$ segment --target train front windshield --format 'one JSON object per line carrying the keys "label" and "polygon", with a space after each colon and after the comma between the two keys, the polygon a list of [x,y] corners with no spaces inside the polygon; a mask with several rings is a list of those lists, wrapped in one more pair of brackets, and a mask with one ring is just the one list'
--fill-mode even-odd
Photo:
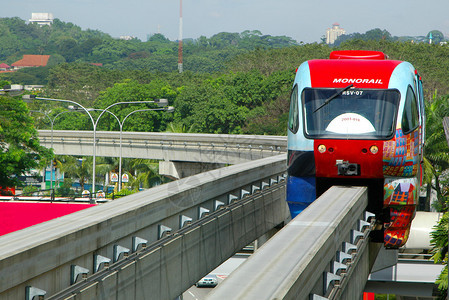
{"label": "train front windshield", "polygon": [[305,88],[302,94],[302,101],[304,109],[304,127],[306,137],[313,138],[348,138],[371,139],[388,139],[392,137],[394,133],[396,119],[400,98],[399,90],[350,89],[329,89]]}

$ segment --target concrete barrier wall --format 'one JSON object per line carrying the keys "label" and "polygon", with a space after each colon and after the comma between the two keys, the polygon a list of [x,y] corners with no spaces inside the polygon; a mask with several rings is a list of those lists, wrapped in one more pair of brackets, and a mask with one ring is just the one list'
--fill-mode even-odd
{"label": "concrete barrier wall", "polygon": [[[94,256],[97,255],[112,258],[114,245],[119,245],[131,249],[133,236],[141,237],[151,242],[158,239],[158,225],[162,224],[175,230],[179,228],[179,218],[181,214],[198,220],[198,207],[202,206],[213,212],[215,199],[227,203],[230,193],[239,196],[243,189],[251,191],[251,188],[284,173],[286,168],[285,154],[208,172],[183,179],[119,199],[19,231],[0,237],[0,299],[24,299],[26,286],[33,286],[47,291],[47,296],[56,293],[70,286],[70,265],[76,265],[89,269],[93,274]],[[98,287],[94,294],[106,297],[111,291],[106,287],[116,281],[112,274],[99,283],[95,283]],[[267,222],[281,222],[278,218],[285,219],[287,210],[281,210],[277,207],[272,207],[277,213],[267,218]],[[205,273],[206,267],[194,276],[189,275],[189,284]],[[251,216],[246,222],[253,223],[261,220]],[[285,205],[285,201],[277,196],[277,200]],[[246,239],[242,237],[242,244],[246,243]],[[128,270],[132,274],[132,263]],[[193,239],[193,243],[201,243]],[[203,249],[211,249],[204,245]],[[217,261],[210,264],[215,266]]]}

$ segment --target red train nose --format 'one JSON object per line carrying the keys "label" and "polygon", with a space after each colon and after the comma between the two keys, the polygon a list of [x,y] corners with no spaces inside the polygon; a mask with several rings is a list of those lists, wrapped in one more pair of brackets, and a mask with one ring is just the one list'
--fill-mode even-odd
{"label": "red train nose", "polygon": [[353,140],[321,139],[314,141],[315,155],[316,176],[321,177],[336,178],[348,176],[352,176],[356,178],[383,178],[382,153],[383,141],[373,140]]}

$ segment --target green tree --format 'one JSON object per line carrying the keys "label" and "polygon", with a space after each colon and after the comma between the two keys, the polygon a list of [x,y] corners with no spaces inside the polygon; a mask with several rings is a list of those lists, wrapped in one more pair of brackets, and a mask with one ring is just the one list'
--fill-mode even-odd
{"label": "green tree", "polygon": [[9,29],[9,28],[1,18],[0,20],[0,60],[4,60],[8,57],[16,53],[21,47],[20,43],[17,36],[14,35]]}
{"label": "green tree", "polygon": [[334,46],[338,46],[344,42],[351,40],[373,41],[392,41],[397,39],[396,37],[392,37],[390,33],[386,30],[382,30],[378,28],[377,28],[370,30],[362,34],[360,33],[355,33],[340,35],[334,43]]}
{"label": "green tree", "polygon": [[96,182],[101,183],[103,183],[103,186],[106,186],[106,175],[115,170],[118,170],[119,163],[119,159],[114,157],[115,158],[109,157],[97,157],[96,160]]}
{"label": "green tree", "polygon": [[226,93],[225,89],[224,78],[205,80],[199,85],[186,86],[182,88],[175,102],[175,118],[187,127],[192,127],[195,132],[210,133],[240,133],[249,109],[245,107],[235,104]]}
{"label": "green tree", "polygon": [[51,68],[48,77],[48,84],[46,90],[46,96],[53,98],[67,99],[76,101],[87,107],[91,107],[94,101],[102,91],[109,87],[113,86],[115,82],[122,80],[122,76],[118,71],[114,71],[102,68],[85,63],[63,63]]}
{"label": "green tree", "polygon": [[166,132],[175,133],[192,133],[193,131],[193,126],[187,128],[186,124],[178,123],[171,122],[167,125]]}
{"label": "green tree", "polygon": [[61,163],[61,171],[64,172],[65,176],[74,180],[78,180],[82,190],[85,190],[84,185],[88,180],[92,178],[92,158],[79,158],[72,156],[58,156],[57,158]]}
{"label": "green tree", "polygon": [[104,41],[101,45],[96,46],[92,51],[90,58],[93,61],[104,63],[112,63],[118,60],[128,57],[130,53],[136,52],[139,50],[137,41],[115,40]]}
{"label": "green tree", "polygon": [[33,125],[33,120],[29,113],[28,109],[24,102],[19,98],[0,96],[0,166],[0,186],[6,187],[10,186],[21,185],[17,177],[34,169],[43,167],[52,157],[52,151],[40,145],[36,131]]}
{"label": "green tree", "polygon": [[432,35],[432,43],[435,44],[439,44],[439,43],[444,41],[445,40],[444,35],[441,31],[437,30],[431,30],[426,36],[427,40],[431,39],[430,38],[430,35]]}
{"label": "green tree", "polygon": [[85,41],[80,44],[78,50],[79,48],[80,53],[82,53],[84,57],[89,57],[95,47],[100,46],[103,42],[103,41],[100,37],[96,36],[88,38],[86,41]]}
{"label": "green tree", "polygon": [[287,47],[279,49],[270,49],[266,50],[260,49],[238,55],[227,63],[227,71],[231,71],[236,72],[240,71],[247,72],[253,70],[259,70],[263,75],[267,76],[274,72],[290,70],[292,73],[303,62],[310,59],[321,59],[328,58],[331,51],[331,48],[327,45],[314,43],[312,44],[306,44],[298,46]]}
{"label": "green tree", "polygon": [[69,178],[64,178],[64,180],[62,186],[58,187],[55,192],[56,196],[65,197],[74,197],[76,196],[75,192],[72,188],[72,180]]}
{"label": "green tree", "polygon": [[[55,66],[59,64],[65,63],[66,61],[66,60],[62,55],[58,54],[52,54],[49,59],[47,65],[49,67]],[[44,79],[47,80],[47,78]]]}
{"label": "green tree", "polygon": [[448,243],[449,221],[449,213],[447,210],[443,215],[443,216],[438,223],[433,229],[434,229],[431,233],[432,257],[435,263],[443,264],[445,266],[436,281],[441,294],[439,298],[440,300],[447,299],[448,281]]}
{"label": "green tree", "polygon": [[15,84],[30,85],[43,85],[47,84],[47,80],[50,68],[48,67],[36,67],[32,68],[26,68],[22,69],[12,72],[4,73],[2,77],[3,78]]}
{"label": "green tree", "polygon": [[286,91],[279,95],[279,96],[276,100],[264,103],[263,105],[252,110],[248,115],[248,120],[243,129],[243,133],[247,134],[270,135],[286,135],[287,133],[286,126],[288,118],[289,109],[290,91]]}
{"label": "green tree", "polygon": [[57,43],[59,54],[63,56],[67,62],[72,62],[76,60],[79,56],[78,42],[72,37],[65,36],[61,37],[60,37]]}
{"label": "green tree", "polygon": [[434,205],[437,210],[444,212],[443,216],[435,227],[431,234],[431,240],[433,259],[435,263],[441,263],[445,265],[443,270],[436,281],[442,294],[440,299],[446,299],[447,295],[448,281],[448,267],[447,269],[448,256],[449,208],[449,200],[447,179],[445,174],[449,168],[449,157],[448,150],[449,150],[443,125],[443,118],[449,117],[449,96],[438,97],[436,91],[431,101],[426,101],[426,141],[424,153],[425,153],[424,167],[425,173],[424,179],[427,184],[427,206],[429,206],[430,196],[431,189],[435,190],[437,195],[437,203]]}
{"label": "green tree", "polygon": [[141,159],[134,159],[127,161],[125,168],[129,171],[127,172],[130,176],[130,183],[131,189],[148,188],[159,185],[166,182],[171,181],[163,176],[159,175],[159,171],[158,162],[153,160]]}
{"label": "green tree", "polygon": [[430,192],[431,188],[436,191],[438,201],[436,205],[437,210],[440,211],[444,209],[446,192],[441,182],[443,174],[449,167],[449,150],[443,126],[443,118],[449,115],[449,96],[439,97],[435,94],[432,100],[426,102],[426,137],[424,153],[425,159],[424,163],[425,175],[424,179],[427,184],[427,204],[430,200]]}
{"label": "green tree", "polygon": [[362,39],[367,40],[392,40],[392,37],[390,33],[386,30],[382,30],[378,28],[376,28],[366,32],[362,38]]}
{"label": "green tree", "polygon": [[[134,80],[127,80],[116,84],[102,93],[95,103],[95,106],[103,109],[114,103],[122,102],[145,101],[151,101],[164,98],[172,101],[176,95],[176,91],[172,89],[170,85],[161,80],[154,80],[147,84],[140,84]],[[139,131],[146,131],[148,132],[165,130],[166,124],[172,120],[171,114],[167,114],[159,111],[148,111],[135,114],[131,117],[127,119],[124,125],[124,130]],[[158,108],[156,104],[126,104],[116,106],[111,108],[112,112],[117,115],[121,122],[124,120],[125,116],[134,111],[139,109]],[[100,121],[99,126],[104,130],[119,130],[119,125],[113,116],[106,113]]]}

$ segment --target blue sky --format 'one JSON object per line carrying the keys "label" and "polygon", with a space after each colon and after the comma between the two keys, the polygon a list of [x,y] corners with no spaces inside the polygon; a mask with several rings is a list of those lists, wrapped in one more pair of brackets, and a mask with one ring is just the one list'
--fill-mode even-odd
{"label": "blue sky", "polygon": [[[299,42],[318,42],[332,24],[337,22],[349,33],[358,32],[362,33],[375,28],[385,29],[395,36],[409,35],[413,36],[425,35],[431,30],[439,30],[449,37],[449,0],[420,1],[416,0],[379,0],[375,1],[357,0],[315,0],[311,1],[293,0],[183,0],[183,38],[197,38],[202,35],[209,37],[220,32],[241,32],[245,30],[259,30],[264,34],[289,36]],[[178,39],[179,23],[179,8],[180,0],[3,0],[0,17],[19,17],[25,20],[31,19],[31,12],[49,12],[62,21],[74,23],[84,29],[97,29],[116,37],[123,35],[131,35],[146,41],[147,34],[161,33],[171,40]]]}

